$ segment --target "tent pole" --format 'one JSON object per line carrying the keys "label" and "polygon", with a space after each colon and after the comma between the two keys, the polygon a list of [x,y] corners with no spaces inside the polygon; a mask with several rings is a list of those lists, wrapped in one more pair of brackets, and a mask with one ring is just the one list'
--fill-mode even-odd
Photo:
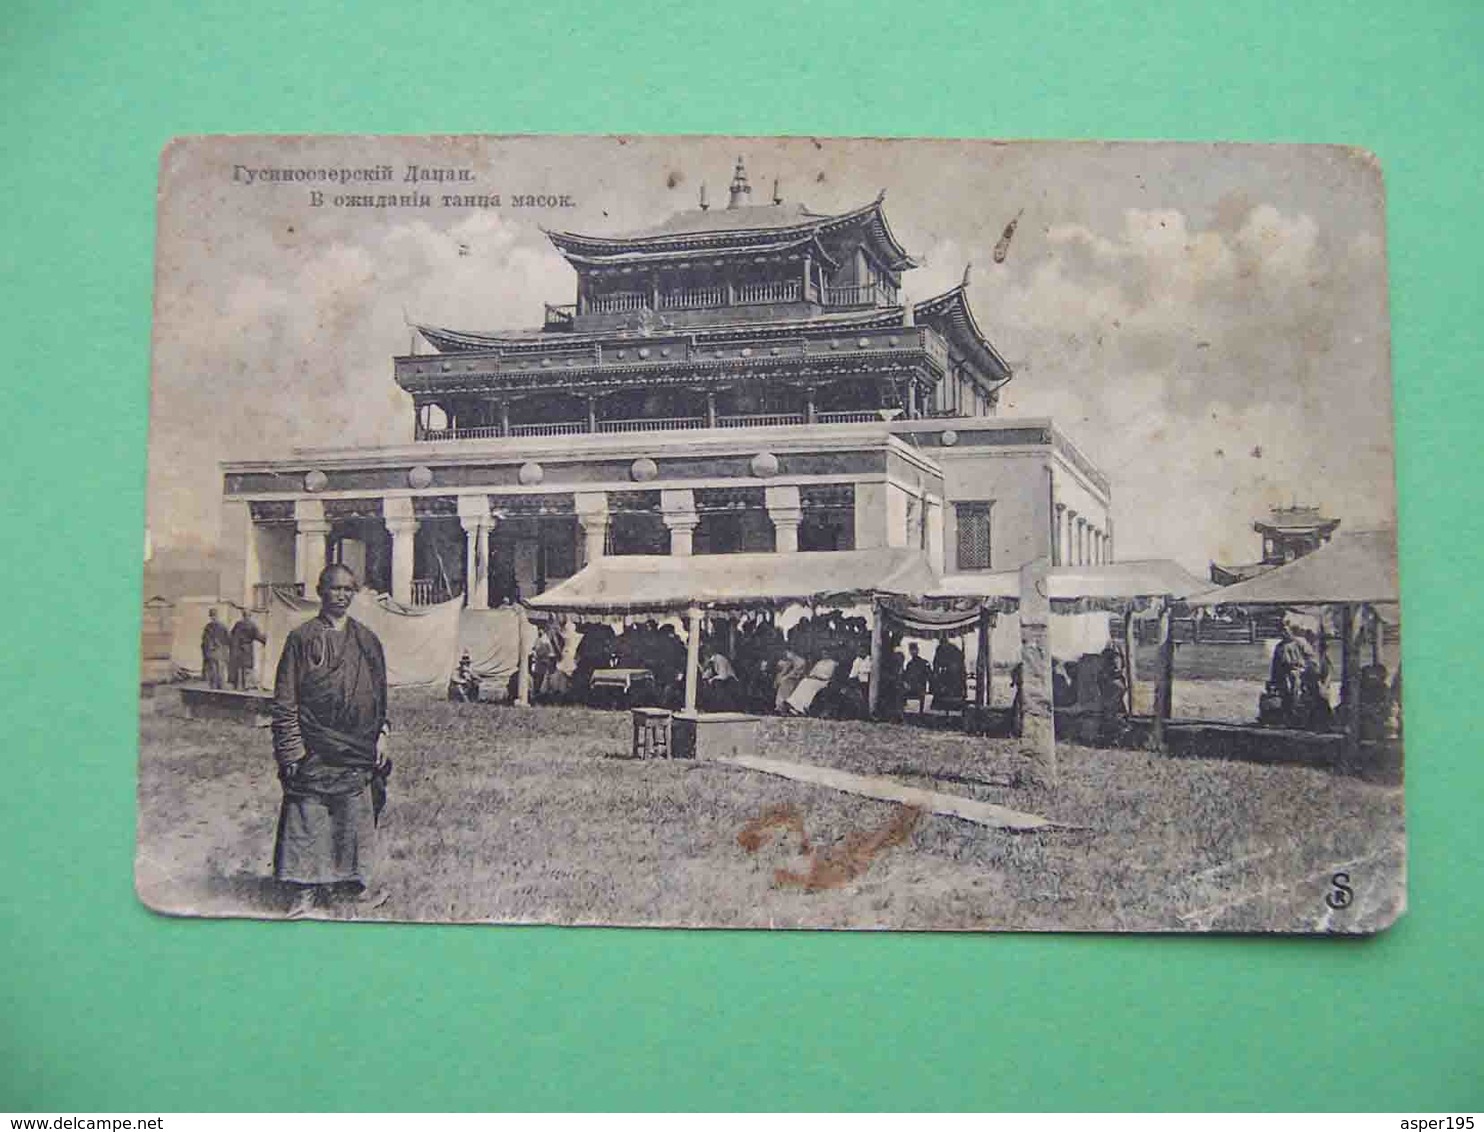
{"label": "tent pole", "polygon": [[1152,736],[1155,750],[1168,751],[1167,725],[1172,712],[1172,690],[1174,674],[1174,635],[1172,631],[1171,601],[1167,595],[1163,600],[1159,617],[1158,628],[1159,656],[1156,677],[1154,716]]}
{"label": "tent pole", "polygon": [[1019,578],[1021,646],[1021,716],[1020,753],[1027,762],[1027,777],[1030,782],[1046,787],[1055,787],[1058,778],[1054,712],[1053,665],[1050,624],[1051,611],[1048,586],[1049,558],[1040,558],[1021,567]]}
{"label": "tent pole", "polygon": [[1359,708],[1360,678],[1359,631],[1363,625],[1360,608],[1353,604],[1348,603],[1342,606],[1342,686],[1343,736],[1341,769],[1349,769],[1358,764],[1360,712]]}
{"label": "tent pole", "polygon": [[1125,676],[1127,688],[1127,710],[1130,718],[1136,713],[1135,698],[1135,690],[1137,677],[1136,668],[1136,645],[1135,623],[1132,604],[1125,609],[1123,621],[1123,643],[1125,658]]}
{"label": "tent pole", "polygon": [[685,712],[696,713],[698,698],[700,643],[701,631],[701,612],[698,606],[692,606],[688,611],[688,623],[687,654],[685,680]]}
{"label": "tent pole", "polygon": [[519,706],[529,706],[531,689],[530,657],[533,645],[533,626],[524,610],[517,607],[519,611],[517,668],[517,691],[515,703]]}
{"label": "tent pole", "polygon": [[991,659],[990,630],[990,612],[981,605],[978,616],[977,627],[976,672],[975,704],[981,711],[987,707],[990,701]]}
{"label": "tent pole", "polygon": [[875,719],[878,713],[884,633],[882,609],[879,599],[873,596],[871,603],[872,626],[871,630],[870,653],[871,666],[869,673],[867,715],[867,719]]}

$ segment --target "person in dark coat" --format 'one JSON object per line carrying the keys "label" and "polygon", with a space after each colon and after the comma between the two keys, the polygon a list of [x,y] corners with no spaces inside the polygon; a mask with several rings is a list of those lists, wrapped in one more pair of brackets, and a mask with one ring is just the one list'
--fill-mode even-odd
{"label": "person in dark coat", "polygon": [[927,661],[920,656],[919,645],[911,641],[908,645],[909,658],[903,670],[902,681],[904,700],[917,700],[919,705],[918,711],[921,715],[926,709],[926,696],[932,677],[932,670]]}
{"label": "person in dark coat", "polygon": [[934,657],[932,683],[935,707],[939,705],[952,710],[962,707],[967,700],[967,674],[965,660],[962,650],[950,640],[944,639],[939,644]]}
{"label": "person in dark coat", "polygon": [[277,670],[271,713],[274,756],[283,790],[274,854],[274,879],[298,889],[290,917],[304,916],[323,900],[346,895],[371,908],[385,902],[385,894],[367,888],[375,824],[390,767],[384,744],[387,731],[387,671],[383,647],[374,632],[347,614],[359,584],[354,572],[341,564],[324,569],[316,586],[322,603],[319,615],[289,632]]}
{"label": "person in dark coat", "polygon": [[203,629],[201,642],[203,661],[203,674],[210,688],[218,689],[225,688],[228,662],[231,654],[231,639],[228,629],[220,620],[218,610],[212,607],[209,611],[207,623]]}
{"label": "person in dark coat", "polygon": [[256,672],[255,644],[260,643],[266,644],[266,636],[254,621],[249,611],[244,611],[242,616],[231,628],[228,668],[229,682],[233,688],[243,690],[257,687]]}

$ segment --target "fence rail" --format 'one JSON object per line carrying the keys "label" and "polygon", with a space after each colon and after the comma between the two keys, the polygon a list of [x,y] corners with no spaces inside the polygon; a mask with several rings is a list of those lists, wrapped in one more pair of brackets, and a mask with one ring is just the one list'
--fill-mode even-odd
{"label": "fence rail", "polygon": [[742,305],[798,301],[801,293],[801,282],[797,280],[739,285],[735,290],[736,302]]}
{"label": "fence rail", "polygon": [[855,410],[853,411],[838,411],[818,413],[816,418],[819,423],[880,423],[883,419],[878,412],[871,410]]}
{"label": "fence rail", "polygon": [[663,293],[659,296],[660,309],[706,309],[725,305],[726,297],[724,288],[692,288],[681,289]]}
{"label": "fence rail", "polygon": [[510,429],[510,437],[532,437],[574,435],[588,432],[587,422],[583,421],[512,425]]}
{"label": "fence rail", "polygon": [[636,311],[650,308],[652,297],[649,292],[622,292],[606,295],[593,296],[589,301],[591,309],[596,313],[610,313]]}
{"label": "fence rail", "polygon": [[805,423],[803,415],[794,413],[777,413],[775,414],[758,414],[722,415],[717,417],[717,426],[724,428],[737,428],[794,425]]}
{"label": "fence rail", "polygon": [[603,433],[623,433],[697,429],[706,427],[705,417],[682,417],[680,418],[646,418],[603,420],[598,421],[598,432]]}

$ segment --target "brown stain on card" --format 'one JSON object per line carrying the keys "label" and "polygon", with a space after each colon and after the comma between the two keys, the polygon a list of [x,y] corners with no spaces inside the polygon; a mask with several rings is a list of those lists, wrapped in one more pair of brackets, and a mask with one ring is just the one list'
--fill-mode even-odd
{"label": "brown stain on card", "polygon": [[739,845],[750,854],[757,853],[775,830],[791,832],[798,838],[798,851],[807,858],[807,870],[777,869],[774,874],[775,887],[798,887],[807,892],[818,892],[839,888],[865,874],[879,854],[886,849],[906,842],[921,819],[923,811],[915,806],[900,806],[885,824],[871,831],[850,831],[836,847],[818,852],[812,851],[801,811],[794,805],[772,806],[744,825],[737,838]]}

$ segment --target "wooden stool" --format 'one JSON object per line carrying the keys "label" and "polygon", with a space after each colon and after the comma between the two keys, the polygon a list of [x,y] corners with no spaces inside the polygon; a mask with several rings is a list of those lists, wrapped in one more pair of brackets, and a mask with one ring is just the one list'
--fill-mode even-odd
{"label": "wooden stool", "polygon": [[649,707],[636,707],[631,710],[633,725],[633,755],[637,758],[669,758],[671,754],[671,725],[672,713],[668,710]]}

